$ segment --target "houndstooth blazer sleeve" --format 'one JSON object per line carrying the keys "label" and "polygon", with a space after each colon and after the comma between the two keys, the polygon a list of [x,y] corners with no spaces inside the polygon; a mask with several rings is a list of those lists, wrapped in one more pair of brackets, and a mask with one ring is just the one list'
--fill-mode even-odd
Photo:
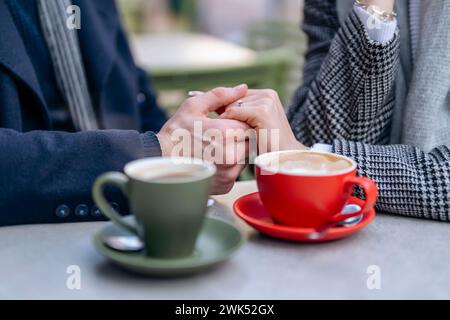
{"label": "houndstooth blazer sleeve", "polygon": [[439,147],[427,153],[411,146],[401,145],[386,145],[389,141],[390,121],[394,108],[393,88],[399,64],[399,37],[398,32],[390,42],[383,44],[370,40],[364,27],[355,12],[351,12],[344,24],[339,24],[336,8],[336,0],[305,0],[304,30],[309,37],[309,44],[304,71],[304,83],[296,93],[293,104],[288,112],[288,117],[297,139],[308,146],[317,143],[331,143],[333,152],[349,156],[357,161],[359,174],[369,177],[377,182],[379,190],[378,210],[402,215],[450,222],[450,149],[446,146]]}

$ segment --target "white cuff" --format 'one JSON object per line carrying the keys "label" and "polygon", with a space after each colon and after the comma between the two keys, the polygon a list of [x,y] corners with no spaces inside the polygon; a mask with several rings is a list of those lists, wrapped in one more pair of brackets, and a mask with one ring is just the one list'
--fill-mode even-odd
{"label": "white cuff", "polygon": [[397,20],[389,21],[390,22],[383,21],[377,17],[372,15],[364,9],[356,5],[354,5],[355,12],[363,24],[366,29],[371,40],[379,42],[383,44],[388,42],[393,39],[396,31],[397,25]]}
{"label": "white cuff", "polygon": [[331,153],[332,149],[332,146],[328,144],[316,143],[318,144],[314,144],[310,150],[313,151],[324,152]]}

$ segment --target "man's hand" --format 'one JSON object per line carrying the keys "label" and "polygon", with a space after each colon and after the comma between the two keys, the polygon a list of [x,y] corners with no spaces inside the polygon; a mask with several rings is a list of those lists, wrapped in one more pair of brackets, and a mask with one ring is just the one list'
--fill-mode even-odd
{"label": "man's hand", "polygon": [[[232,134],[233,130],[247,131],[250,127],[242,122],[234,120],[224,119],[211,119],[207,117],[210,112],[214,112],[235,102],[243,97],[247,94],[248,89],[246,85],[241,85],[234,88],[217,88],[203,94],[188,99],[183,103],[175,114],[168,121],[157,135],[162,149],[162,155],[167,157],[174,156],[179,156],[180,130],[181,129],[189,135],[192,141],[188,146],[188,155],[184,149],[183,156],[197,157],[202,156],[202,152],[212,143],[205,132],[212,131],[220,133],[223,138],[219,146],[215,140],[216,148],[221,148],[224,155],[221,161],[216,161],[217,171],[213,185],[213,194],[221,194],[229,192],[238,176],[244,167],[245,160],[248,155],[248,141],[244,139],[239,140]],[[197,132],[200,127],[202,132]],[[194,146],[200,146],[200,150]]]}

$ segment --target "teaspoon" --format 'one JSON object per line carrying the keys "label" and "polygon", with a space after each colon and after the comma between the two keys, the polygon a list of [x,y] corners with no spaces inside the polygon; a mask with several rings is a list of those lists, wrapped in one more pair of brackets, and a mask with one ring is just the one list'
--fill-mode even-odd
{"label": "teaspoon", "polygon": [[[364,215],[360,215],[358,216],[349,218],[341,222],[328,224],[325,227],[318,231],[312,232],[307,235],[307,239],[308,238],[312,240],[317,240],[323,238],[331,228],[338,226],[343,227],[349,227],[353,226],[357,224],[362,220],[363,216]],[[352,204],[350,205],[346,205],[342,212],[343,215],[350,214],[352,214],[361,210],[361,206]]]}
{"label": "teaspoon", "polygon": [[[144,245],[142,241],[137,236],[133,235],[122,235],[118,236],[112,236],[106,237],[103,241],[105,245],[115,250],[123,252],[138,252],[144,250]],[[212,207],[215,203],[215,199],[209,198],[207,204],[208,208]]]}

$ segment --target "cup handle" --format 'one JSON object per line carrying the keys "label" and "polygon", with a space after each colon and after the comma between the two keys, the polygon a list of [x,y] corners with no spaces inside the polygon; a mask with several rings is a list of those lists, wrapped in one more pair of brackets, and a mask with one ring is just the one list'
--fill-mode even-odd
{"label": "cup handle", "polygon": [[363,190],[365,194],[366,200],[365,198],[365,203],[362,209],[357,212],[349,214],[337,213],[332,219],[332,223],[338,223],[344,221],[349,218],[354,217],[368,213],[374,206],[376,202],[378,194],[378,190],[376,185],[374,181],[366,177],[356,176],[358,177],[354,177],[347,181],[344,191],[347,192],[351,191],[355,185],[359,185]]}
{"label": "cup handle", "polygon": [[96,204],[106,217],[118,225],[131,232],[135,234],[138,234],[137,228],[133,225],[124,220],[122,216],[112,207],[106,199],[104,195],[104,187],[109,184],[117,186],[127,196],[127,186],[129,181],[128,177],[121,173],[117,172],[108,172],[98,177],[95,182],[93,186],[93,197]]}

